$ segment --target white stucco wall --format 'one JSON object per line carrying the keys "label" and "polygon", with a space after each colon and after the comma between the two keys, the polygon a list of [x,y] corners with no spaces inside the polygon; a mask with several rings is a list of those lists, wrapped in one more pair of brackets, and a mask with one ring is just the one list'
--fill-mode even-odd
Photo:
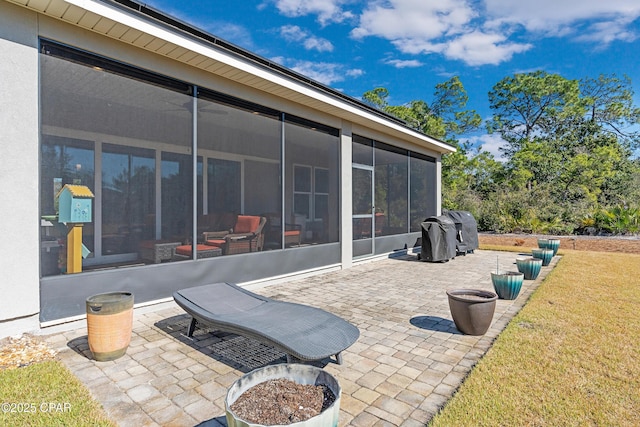
{"label": "white stucco wall", "polygon": [[0,337],[38,329],[39,295],[39,248],[38,179],[39,175],[38,160],[38,58],[37,15],[23,8],[0,1],[0,219],[0,275]]}

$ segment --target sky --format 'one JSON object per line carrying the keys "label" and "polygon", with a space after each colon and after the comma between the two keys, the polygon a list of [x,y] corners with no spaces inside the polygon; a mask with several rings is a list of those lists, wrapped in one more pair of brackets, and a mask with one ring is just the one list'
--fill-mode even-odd
{"label": "sky", "polygon": [[[487,95],[494,85],[505,77],[540,70],[557,74],[569,79],[596,78],[600,75],[629,76],[633,84],[636,105],[640,103],[640,0],[387,0],[371,1],[349,0],[247,0],[230,1],[214,0],[146,0],[146,4],[223,39],[358,99],[367,91],[383,86],[389,91],[388,104],[400,105],[416,100],[432,101],[435,85],[456,76],[460,78],[469,96],[468,109],[474,109],[486,120],[492,116]],[[499,157],[500,137],[481,131],[467,137],[475,144]]]}

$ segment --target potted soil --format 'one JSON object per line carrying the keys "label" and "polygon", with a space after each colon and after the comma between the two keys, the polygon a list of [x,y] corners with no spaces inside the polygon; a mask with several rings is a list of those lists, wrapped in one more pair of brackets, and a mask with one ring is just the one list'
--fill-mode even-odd
{"label": "potted soil", "polygon": [[337,426],[340,408],[341,389],[336,379],[324,370],[310,365],[286,363],[259,368],[243,376],[231,385],[227,393],[225,404],[227,424],[230,427],[286,426],[305,427]]}
{"label": "potted soil", "polygon": [[530,257],[526,258],[516,258],[516,264],[519,271],[524,274],[524,280],[535,280],[538,276],[541,270],[542,264],[542,259]]}
{"label": "potted soil", "polygon": [[549,265],[552,258],[553,258],[554,254],[552,249],[532,249],[532,254],[534,258],[537,258],[542,260],[542,266],[547,266]]}
{"label": "potted soil", "polygon": [[457,329],[461,332],[468,335],[483,335],[487,331],[491,324],[495,310],[496,300],[498,299],[498,295],[492,292],[478,289],[456,289],[452,290],[447,290],[449,305],[452,317]]}
{"label": "potted soil", "polygon": [[522,286],[524,278],[524,274],[520,272],[507,271],[509,272],[503,272],[491,273],[491,277],[494,288],[499,298],[507,300],[512,300],[517,298]]}

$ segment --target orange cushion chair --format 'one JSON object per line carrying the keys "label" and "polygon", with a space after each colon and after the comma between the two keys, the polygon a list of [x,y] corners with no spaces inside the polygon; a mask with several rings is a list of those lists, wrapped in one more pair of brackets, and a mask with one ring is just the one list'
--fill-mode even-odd
{"label": "orange cushion chair", "polygon": [[238,215],[236,223],[233,228],[233,232],[220,239],[210,239],[205,241],[206,245],[218,247],[222,249],[223,255],[231,254],[252,252],[262,250],[263,236],[263,228],[266,222],[266,218],[258,216]]}

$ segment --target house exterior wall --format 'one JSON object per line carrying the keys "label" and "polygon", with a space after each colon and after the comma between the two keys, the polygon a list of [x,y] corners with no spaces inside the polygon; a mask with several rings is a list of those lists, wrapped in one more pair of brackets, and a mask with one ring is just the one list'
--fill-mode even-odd
{"label": "house exterior wall", "polygon": [[[0,309],[0,337],[38,329],[81,314],[84,310],[84,298],[89,294],[112,291],[104,285],[133,289],[143,302],[151,302],[160,291],[167,300],[176,285],[171,277],[180,277],[192,285],[207,283],[212,268],[220,278],[249,284],[264,280],[277,280],[283,274],[312,274],[323,269],[348,268],[353,264],[351,201],[351,167],[352,135],[357,134],[433,157],[437,162],[437,208],[440,212],[440,153],[399,140],[391,134],[363,126],[290,100],[272,95],[168,58],[111,39],[30,10],[0,0],[0,88],[0,158],[4,162],[0,172],[0,213],[4,219],[1,226],[4,243],[0,247],[0,266],[4,272],[0,287],[3,297]],[[175,264],[125,270],[40,278],[40,160],[39,38],[48,39],[215,91],[283,111],[339,129],[340,241],[336,243],[295,249],[284,254],[276,252],[251,255],[252,270],[242,267],[241,256],[227,261],[222,258],[195,263],[191,266]],[[415,238],[412,234],[384,237],[374,255],[390,252]],[[82,289],[83,295],[73,289]],[[153,282],[153,287],[144,285]]]}
{"label": "house exterior wall", "polygon": [[38,174],[38,60],[37,14],[4,2],[0,2],[0,163],[0,216],[2,220],[2,243],[0,247],[0,269],[2,276],[0,283],[0,337],[33,329],[38,327],[39,295]]}

